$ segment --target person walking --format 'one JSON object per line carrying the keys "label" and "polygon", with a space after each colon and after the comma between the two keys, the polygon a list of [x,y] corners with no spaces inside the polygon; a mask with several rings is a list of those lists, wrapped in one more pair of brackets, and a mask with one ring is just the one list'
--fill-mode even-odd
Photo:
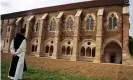
{"label": "person walking", "polygon": [[10,51],[12,55],[12,61],[10,65],[9,72],[8,76],[10,80],[22,80],[23,71],[26,71],[27,69],[25,59],[26,45],[26,39],[24,35],[25,34],[25,30],[23,27],[20,31],[20,33],[17,33],[15,37],[12,41],[10,47]]}

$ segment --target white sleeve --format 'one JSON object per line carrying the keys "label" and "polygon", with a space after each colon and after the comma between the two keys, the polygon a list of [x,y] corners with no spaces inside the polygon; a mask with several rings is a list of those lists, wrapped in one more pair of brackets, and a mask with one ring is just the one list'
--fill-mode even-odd
{"label": "white sleeve", "polygon": [[15,54],[14,44],[14,40],[11,41],[10,50],[11,54]]}
{"label": "white sleeve", "polygon": [[22,54],[20,53],[25,53],[26,49],[26,39],[24,39],[19,47],[15,53],[17,55]]}

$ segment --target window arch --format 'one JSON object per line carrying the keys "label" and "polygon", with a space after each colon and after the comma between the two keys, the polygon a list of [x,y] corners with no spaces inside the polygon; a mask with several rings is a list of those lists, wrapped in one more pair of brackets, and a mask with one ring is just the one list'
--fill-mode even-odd
{"label": "window arch", "polygon": [[86,56],[92,57],[91,56],[91,48],[89,46],[86,50]]}
{"label": "window arch", "polygon": [[85,49],[86,48],[82,47],[80,53],[81,56],[85,56]]}
{"label": "window arch", "polygon": [[56,25],[56,21],[53,17],[50,22],[49,30],[51,31],[55,31]]}
{"label": "window arch", "polygon": [[112,13],[109,15],[109,29],[111,30],[117,28],[117,18],[116,14]]}
{"label": "window arch", "polygon": [[68,46],[67,49],[66,55],[70,55],[71,49],[70,51],[70,46]]}
{"label": "window arch", "polygon": [[67,18],[66,23],[66,30],[68,31],[72,31],[73,30],[73,26],[74,22],[71,16]]}
{"label": "window arch", "polygon": [[65,54],[66,49],[64,45],[62,48],[62,54],[66,55]]}
{"label": "window arch", "polygon": [[92,16],[93,15],[89,15],[89,16],[86,21],[86,30],[93,30],[94,28],[94,20]]}
{"label": "window arch", "polygon": [[46,46],[46,48],[45,53],[49,53],[49,46]]}

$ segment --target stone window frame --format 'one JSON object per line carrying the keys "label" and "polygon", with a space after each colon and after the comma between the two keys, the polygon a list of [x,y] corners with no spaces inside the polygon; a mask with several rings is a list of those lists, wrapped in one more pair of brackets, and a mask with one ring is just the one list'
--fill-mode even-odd
{"label": "stone window frame", "polygon": [[[107,29],[108,31],[112,31],[116,30],[119,26],[119,17],[117,13],[118,12],[110,12],[107,17]],[[109,19],[112,15],[113,13],[114,15],[114,16],[117,20],[117,27],[116,25],[114,29],[113,27],[113,23],[112,25],[112,28],[110,30],[109,27]],[[112,22],[113,22],[113,21],[112,20]]]}
{"label": "stone window frame", "polygon": [[[96,55],[96,45],[94,40],[88,39],[83,40],[80,44],[81,45],[79,51],[79,56],[85,57],[93,57],[93,59]],[[91,51],[90,55],[87,56],[87,52],[86,54],[88,48],[92,49],[91,50],[90,53]],[[85,51],[84,56],[82,56],[81,51],[82,53],[82,50],[83,46],[85,50],[83,51]],[[88,43],[89,42],[93,45],[88,45]],[[93,50],[94,50],[95,51],[93,51]],[[94,52],[94,55],[93,53]]]}
{"label": "stone window frame", "polygon": [[[46,48],[48,47],[48,52],[49,56],[53,56],[52,55],[54,52],[54,40],[53,39],[49,39],[45,41],[45,44],[44,51],[46,55],[46,51],[47,49]],[[52,49],[51,48],[52,46]],[[52,51],[52,54],[51,52]]]}
{"label": "stone window frame", "polygon": [[[74,21],[74,16],[72,15],[68,15],[65,20],[65,30],[63,31],[74,31],[74,26],[75,22],[74,24],[75,19]],[[71,22],[73,23],[71,24],[68,24],[69,23],[68,20]],[[69,28],[71,27],[71,28],[72,29],[67,29]],[[68,25],[69,25],[69,26],[69,27],[67,26]],[[70,25],[72,25],[73,26],[71,26]]]}
{"label": "stone window frame", "polygon": [[[52,17],[49,22],[48,29],[49,32],[55,32],[56,30],[57,25],[56,18],[54,17]],[[52,29],[52,30],[51,31],[51,29]]]}
{"label": "stone window frame", "polygon": [[[67,39],[61,42],[61,54],[65,56],[71,56],[73,52],[73,43],[72,40],[69,39]],[[65,52],[63,52],[63,48],[65,48]],[[67,52],[69,48],[69,54],[67,54]],[[70,42],[70,44],[69,43]],[[63,53],[62,52],[63,52]]]}
{"label": "stone window frame", "polygon": [[[31,52],[34,52],[32,53],[37,52],[38,46],[38,41],[39,40],[36,39],[32,40],[33,43],[31,47]],[[32,51],[32,49],[33,49],[33,50]]]}
{"label": "stone window frame", "polygon": [[[86,31],[95,31],[96,25],[96,15],[93,13],[88,13],[85,18],[84,21],[84,30]],[[87,21],[89,17],[90,16],[91,16],[93,20],[93,29],[92,30],[88,29],[89,30],[85,29],[87,28],[86,24],[87,26]]]}

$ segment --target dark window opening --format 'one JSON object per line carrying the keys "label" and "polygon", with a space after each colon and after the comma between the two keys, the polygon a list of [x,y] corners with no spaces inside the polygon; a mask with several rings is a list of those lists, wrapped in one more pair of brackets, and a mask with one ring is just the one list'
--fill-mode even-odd
{"label": "dark window opening", "polygon": [[62,54],[66,55],[65,54],[65,52],[66,50],[64,45],[62,48]]}
{"label": "dark window opening", "polygon": [[95,57],[95,48],[93,48],[92,51],[92,57]]}
{"label": "dark window opening", "polygon": [[49,46],[46,46],[45,53],[49,53]]}
{"label": "dark window opening", "polygon": [[86,43],[89,45],[92,43],[90,42]]}
{"label": "dark window opening", "polygon": [[86,56],[92,57],[91,56],[91,48],[89,46],[86,50]]}
{"label": "dark window opening", "polygon": [[68,44],[70,44],[70,41],[68,41]]}
{"label": "dark window opening", "polygon": [[110,57],[110,63],[115,63],[115,54],[111,54]]}
{"label": "dark window opening", "polygon": [[66,55],[70,55],[71,49],[70,51],[70,46],[67,47],[67,51]]}
{"label": "dark window opening", "polygon": [[53,46],[50,46],[50,56],[52,56],[53,50]]}
{"label": "dark window opening", "polygon": [[32,52],[34,52],[35,47],[36,46],[32,45]]}
{"label": "dark window opening", "polygon": [[85,49],[86,48],[82,47],[80,53],[81,56],[85,56]]}

